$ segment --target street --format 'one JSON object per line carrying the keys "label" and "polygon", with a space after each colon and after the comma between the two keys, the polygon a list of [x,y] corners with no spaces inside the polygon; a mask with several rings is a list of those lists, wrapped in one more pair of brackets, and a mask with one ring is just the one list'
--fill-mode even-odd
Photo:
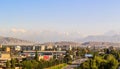
{"label": "street", "polygon": [[72,64],[65,67],[62,69],[74,69],[74,68],[79,66],[79,65],[87,60],[86,58],[81,58],[83,59],[79,59],[72,62]]}

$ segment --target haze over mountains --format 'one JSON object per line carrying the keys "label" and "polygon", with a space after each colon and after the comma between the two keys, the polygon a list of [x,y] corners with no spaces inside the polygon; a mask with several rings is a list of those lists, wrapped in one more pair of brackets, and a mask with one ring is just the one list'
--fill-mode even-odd
{"label": "haze over mountains", "polygon": [[[91,35],[91,36],[88,36],[84,38],[79,38],[74,40],[70,40],[70,42],[91,42],[92,41],[92,42],[114,42],[117,43],[120,42],[120,34],[114,31],[111,31],[104,34],[104,35]],[[18,46],[19,44],[23,44],[24,45],[24,44],[35,44],[35,42],[32,42],[32,40],[28,40],[28,39],[22,40],[22,39],[12,38],[12,37],[3,37],[3,36],[0,36],[0,44],[17,44]],[[61,41],[56,41],[56,43],[53,44],[56,44],[57,43],[57,44],[64,44],[64,42],[60,42],[65,40],[61,40]],[[69,43],[69,41],[66,41],[67,43]],[[43,43],[45,43],[44,41]],[[57,42],[59,42],[59,43],[57,43]],[[54,39],[54,38],[53,38]],[[37,41],[37,40],[36,40]],[[47,42],[47,41],[46,41]],[[73,43],[72,44],[73,44]]]}
{"label": "haze over mountains", "polygon": [[98,36],[89,36],[85,38],[77,40],[79,41],[86,42],[91,41],[104,42],[120,42],[120,35],[107,36],[105,35],[102,35]]}
{"label": "haze over mountains", "polygon": [[112,31],[110,31],[102,35],[94,35],[93,37],[93,35],[85,37],[86,38],[79,39],[79,41],[86,42],[91,41],[104,42],[120,42],[120,33],[118,32]]}

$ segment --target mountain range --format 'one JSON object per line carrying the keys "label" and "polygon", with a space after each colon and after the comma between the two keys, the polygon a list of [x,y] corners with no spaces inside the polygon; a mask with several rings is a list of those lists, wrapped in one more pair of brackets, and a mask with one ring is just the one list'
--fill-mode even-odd
{"label": "mountain range", "polygon": [[98,36],[89,36],[78,40],[78,41],[85,42],[93,41],[102,42],[113,42],[117,43],[120,42],[120,35],[100,35]]}
{"label": "mountain range", "polygon": [[19,39],[10,37],[4,37],[0,36],[0,44],[7,45],[30,45],[36,43],[34,42],[33,42],[26,40]]}
{"label": "mountain range", "polygon": [[[78,44],[74,42],[80,42],[78,43],[83,42],[112,42],[119,43],[120,41],[120,35],[118,34],[116,35],[105,35],[93,36],[89,36],[84,38],[78,39],[79,40],[68,42],[70,41],[66,42],[62,41],[64,42],[60,41],[61,42],[54,42],[54,44],[59,44],[57,45],[66,44]],[[0,44],[3,44],[10,45],[8,44],[13,45],[27,45],[36,44],[36,42],[34,42],[26,40],[19,39],[10,37],[6,37],[0,36]],[[48,43],[43,43],[46,44]],[[48,44],[50,44],[49,42]]]}

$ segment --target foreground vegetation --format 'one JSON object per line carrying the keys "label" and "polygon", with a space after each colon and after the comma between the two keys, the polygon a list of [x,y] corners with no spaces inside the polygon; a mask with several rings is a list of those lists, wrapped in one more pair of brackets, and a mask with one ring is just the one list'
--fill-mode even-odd
{"label": "foreground vegetation", "polygon": [[44,69],[61,69],[66,66],[68,65],[66,63],[62,63],[64,64],[61,64],[54,66],[47,68]]}
{"label": "foreground vegetation", "polygon": [[18,67],[24,69],[42,69],[46,68],[55,69],[60,69],[65,66],[66,66],[69,61],[71,61],[71,57],[70,57],[69,53],[65,55],[66,56],[61,59],[58,58],[57,60],[56,57],[52,59],[51,59],[48,61],[43,60],[39,60],[37,52],[36,53],[36,54],[34,58],[34,59],[29,60],[26,58],[21,61],[23,62],[20,62],[16,59],[12,59],[11,61],[7,61],[6,65],[7,69],[15,69],[15,67]]}
{"label": "foreground vegetation", "polygon": [[[44,68],[48,68],[52,66],[57,66],[58,65],[59,68],[59,64],[61,68],[62,65],[65,65],[62,60],[52,59],[48,61],[45,61],[45,60],[36,61],[36,60],[25,60],[18,64],[18,62],[15,59],[12,59],[11,61],[7,61],[6,66],[7,66],[7,69],[15,69],[16,65],[17,67],[22,67],[22,69],[44,69]],[[61,65],[60,64],[61,64]]]}
{"label": "foreground vegetation", "polygon": [[103,54],[94,53],[94,55],[91,59],[90,57],[89,60],[81,64],[77,69],[118,69],[120,62],[119,64],[120,55],[120,51],[118,50],[112,50],[114,49],[110,50],[106,49],[105,51],[104,49],[105,53]]}

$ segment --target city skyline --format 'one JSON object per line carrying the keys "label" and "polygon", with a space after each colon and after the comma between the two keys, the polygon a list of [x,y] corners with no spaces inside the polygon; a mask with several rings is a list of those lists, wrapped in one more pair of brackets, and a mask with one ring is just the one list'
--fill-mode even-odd
{"label": "city skyline", "polygon": [[55,0],[38,0],[34,1],[24,0],[9,0],[11,1],[5,0],[7,1],[0,1],[0,9],[1,7],[0,16],[0,33],[1,36],[6,36],[19,38],[31,40],[42,41],[40,42],[49,41],[68,40],[72,40],[82,38],[86,36],[93,35],[103,35],[110,31],[110,33],[114,33],[115,30],[118,34],[120,31],[120,22],[119,18],[120,16],[119,11],[120,13],[119,5],[120,7],[119,3],[120,1],[116,0],[117,1],[109,0],[99,0],[101,1],[95,0],[85,0],[87,1],[79,0]]}

